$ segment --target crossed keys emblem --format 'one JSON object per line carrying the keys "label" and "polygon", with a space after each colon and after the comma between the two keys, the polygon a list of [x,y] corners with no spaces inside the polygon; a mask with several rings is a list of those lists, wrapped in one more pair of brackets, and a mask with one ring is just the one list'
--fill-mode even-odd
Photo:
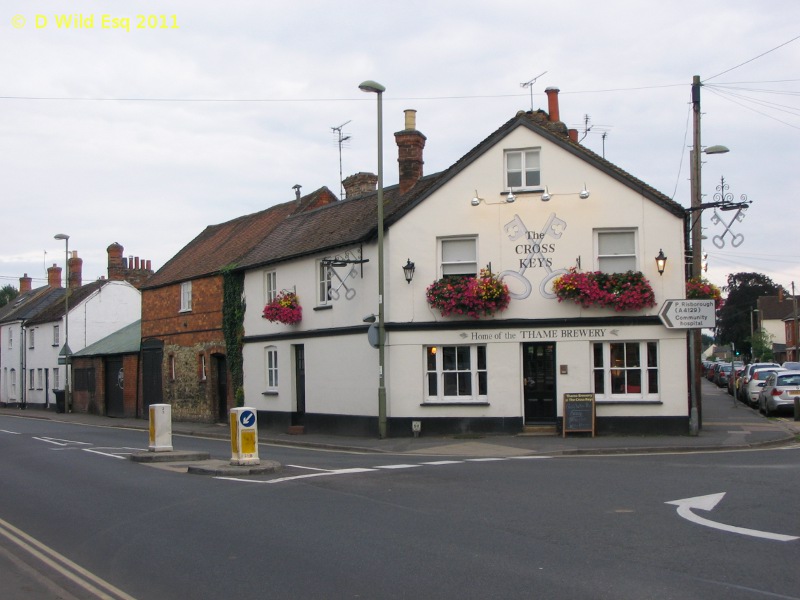
{"label": "crossed keys emblem", "polygon": [[726,224],[715,208],[711,220],[714,225],[722,223],[726,230],[720,235],[714,236],[712,240],[715,246],[720,249],[724,247],[725,243],[725,237],[729,232],[731,235],[731,243],[733,247],[738,247],[744,240],[743,234],[736,234],[731,231],[733,224],[738,221],[740,222],[746,217],[744,212],[747,208],[747,195],[741,194],[741,204],[733,204],[734,196],[729,191],[729,186],[725,181],[724,176],[720,179],[720,184],[716,187],[717,193],[714,194],[715,205],[721,205],[723,210],[729,210],[735,206],[739,207],[733,218]]}
{"label": "crossed keys emblem", "polygon": [[712,241],[717,248],[723,248],[725,244],[725,237],[729,232],[731,235],[731,245],[734,247],[738,247],[744,240],[743,234],[737,234],[732,232],[731,229],[732,225],[737,221],[741,222],[744,219],[746,207],[739,209],[730,222],[726,224],[715,209],[712,217],[711,218],[712,223],[717,224],[722,223],[726,230],[720,235],[715,235],[712,240]]}

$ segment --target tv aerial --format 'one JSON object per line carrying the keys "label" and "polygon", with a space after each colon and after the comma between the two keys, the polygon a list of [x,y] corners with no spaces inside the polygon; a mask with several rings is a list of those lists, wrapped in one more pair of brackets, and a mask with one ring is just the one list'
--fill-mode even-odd
{"label": "tv aerial", "polygon": [[534,109],[533,102],[533,84],[548,71],[544,71],[530,80],[519,85],[523,88],[527,88],[530,90],[531,108],[532,113]]}
{"label": "tv aerial", "polygon": [[346,122],[336,127],[331,127],[332,132],[336,134],[339,153],[340,188],[340,199],[343,199],[344,195],[343,189],[342,154],[342,148],[345,143],[352,138],[350,135],[345,135],[343,131],[344,127],[352,121],[350,119]]}

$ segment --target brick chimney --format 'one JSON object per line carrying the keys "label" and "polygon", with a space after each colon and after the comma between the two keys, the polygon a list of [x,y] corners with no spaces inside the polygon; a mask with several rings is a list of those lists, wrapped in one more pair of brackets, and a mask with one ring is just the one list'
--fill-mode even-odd
{"label": "brick chimney", "polygon": [[62,270],[57,264],[53,264],[53,266],[47,269],[48,277],[48,286],[52,288],[61,288],[62,286],[61,276]]}
{"label": "brick chimney", "polygon": [[423,151],[427,137],[416,129],[416,110],[410,109],[404,111],[405,115],[405,129],[394,134],[398,148],[399,178],[399,190],[402,195],[410,190],[423,175]]}
{"label": "brick chimney", "polygon": [[343,179],[342,184],[345,190],[345,198],[348,199],[372,192],[376,191],[378,178],[374,173],[360,172]]}
{"label": "brick chimney", "polygon": [[126,281],[138,289],[153,273],[150,260],[146,260],[131,256],[127,259],[123,257],[124,247],[115,241],[107,248],[108,258],[108,279],[111,281]]}
{"label": "brick chimney", "polygon": [[560,121],[558,94],[560,90],[556,87],[549,87],[545,89],[548,99],[548,112],[550,121],[555,122]]}
{"label": "brick chimney", "polygon": [[71,289],[76,289],[82,287],[82,266],[83,260],[78,257],[77,251],[72,251],[72,255],[68,261],[68,287]]}
{"label": "brick chimney", "polygon": [[22,294],[31,291],[32,287],[32,278],[28,277],[27,273],[24,273],[23,277],[20,277],[19,284],[19,293]]}

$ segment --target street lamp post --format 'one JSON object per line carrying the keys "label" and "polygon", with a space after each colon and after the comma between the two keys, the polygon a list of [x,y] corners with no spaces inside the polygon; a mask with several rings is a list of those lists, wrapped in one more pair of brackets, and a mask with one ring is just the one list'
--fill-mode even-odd
{"label": "street lamp post", "polygon": [[358,85],[361,91],[377,94],[377,154],[378,166],[377,211],[378,265],[378,333],[379,369],[378,405],[378,423],[379,439],[387,438],[387,404],[385,382],[385,336],[384,313],[384,216],[383,183],[382,114],[382,95],[385,90],[384,86],[372,80],[367,80]]}
{"label": "street lamp post", "polygon": [[65,381],[64,385],[65,401],[64,410],[65,414],[70,412],[70,381],[69,383],[70,367],[69,361],[70,351],[68,344],[69,332],[68,321],[69,323],[69,293],[70,289],[69,284],[69,235],[61,233],[54,235],[54,240],[65,240],[65,272],[66,276],[65,297],[65,312],[64,316],[65,322],[65,342],[62,350],[65,360]]}
{"label": "street lamp post", "polygon": [[[689,221],[691,236],[691,277],[699,277],[702,272],[702,197],[701,176],[702,154],[716,154],[729,152],[725,146],[713,146],[703,150],[701,144],[700,76],[694,75],[692,86],[693,134],[693,147],[690,153],[690,199]],[[701,357],[701,329],[693,329],[689,331],[690,377],[690,435],[697,435],[702,422],[701,376],[698,367]]]}

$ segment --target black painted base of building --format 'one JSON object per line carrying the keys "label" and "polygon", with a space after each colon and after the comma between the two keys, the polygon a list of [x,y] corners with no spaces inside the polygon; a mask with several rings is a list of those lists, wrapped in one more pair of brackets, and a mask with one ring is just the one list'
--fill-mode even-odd
{"label": "black painted base of building", "polygon": [[[446,417],[442,418],[388,418],[387,423],[387,435],[394,438],[413,437],[413,422],[418,421],[420,425],[420,435],[514,435],[522,433],[525,424],[522,417],[489,418],[467,418]],[[298,418],[297,414],[274,411],[258,411],[258,429],[286,432],[291,425],[302,425],[307,433],[334,435],[378,437],[378,417],[307,413]],[[602,417],[596,419],[595,428],[596,435],[634,436],[651,435],[685,436],[689,434],[689,417]],[[554,423],[559,436],[562,430],[562,419],[558,418]]]}

